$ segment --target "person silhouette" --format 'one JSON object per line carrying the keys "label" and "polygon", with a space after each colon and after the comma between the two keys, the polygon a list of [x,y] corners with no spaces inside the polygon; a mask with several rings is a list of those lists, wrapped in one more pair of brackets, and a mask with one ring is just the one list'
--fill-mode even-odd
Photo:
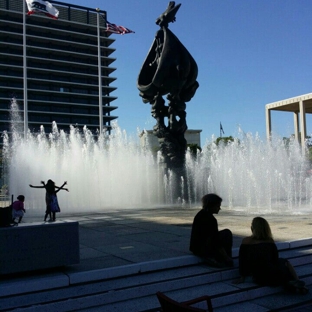
{"label": "person silhouette", "polygon": [[[12,207],[12,222],[15,226],[16,225],[21,222],[25,212],[26,212],[25,208],[24,207],[25,196],[23,195],[19,195],[17,198],[17,200],[13,202]],[[15,220],[15,218],[19,218],[17,223]]]}
{"label": "person silhouette", "polygon": [[266,219],[259,217],[255,217],[252,221],[251,227],[252,235],[244,238],[240,246],[239,253],[239,267],[240,277],[232,282],[238,284],[244,282],[247,276],[251,276],[254,282],[261,285],[272,286],[282,285],[286,288],[295,292],[307,293],[307,289],[304,282],[299,279],[295,270],[289,261],[283,258],[279,258],[277,246],[274,241],[270,226]]}
{"label": "person silhouette", "polygon": [[56,219],[56,212],[60,212],[60,208],[58,202],[57,195],[55,194],[61,190],[65,190],[69,192],[70,191],[66,188],[63,187],[67,184],[66,180],[61,187],[56,186],[54,180],[53,182],[50,178],[45,185],[45,181],[41,181],[42,185],[38,186],[34,186],[30,184],[29,186],[33,188],[45,188],[46,190],[46,194],[45,198],[46,204],[46,209],[45,214],[44,221],[46,221],[48,214],[50,217],[49,221],[55,221]]}
{"label": "person silhouette", "polygon": [[202,199],[202,208],[196,215],[193,221],[190,242],[190,251],[196,255],[204,258],[207,264],[218,267],[233,266],[232,253],[232,248],[233,240],[232,233],[228,228],[220,231],[218,229],[218,224],[217,219],[212,215],[218,213],[221,209],[222,198],[215,194],[210,193],[203,196]]}

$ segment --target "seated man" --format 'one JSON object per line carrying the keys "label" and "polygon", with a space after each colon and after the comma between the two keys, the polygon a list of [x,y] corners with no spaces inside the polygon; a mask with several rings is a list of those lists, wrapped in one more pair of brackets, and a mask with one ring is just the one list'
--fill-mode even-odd
{"label": "seated man", "polygon": [[196,215],[193,222],[190,243],[190,251],[199,257],[203,257],[208,264],[219,267],[229,266],[233,266],[232,253],[232,245],[233,241],[232,237],[232,233],[228,228],[220,231],[218,229],[218,223],[213,214],[218,214],[221,208],[220,208],[222,200],[217,194],[208,194],[202,197],[202,208]]}

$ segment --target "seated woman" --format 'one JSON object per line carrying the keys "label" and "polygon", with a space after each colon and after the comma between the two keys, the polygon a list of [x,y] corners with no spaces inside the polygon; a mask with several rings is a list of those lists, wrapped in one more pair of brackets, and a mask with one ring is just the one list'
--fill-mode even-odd
{"label": "seated woman", "polygon": [[257,217],[253,219],[251,227],[252,235],[243,239],[239,252],[239,270],[241,277],[233,283],[240,283],[244,282],[247,276],[252,276],[253,281],[261,285],[272,286],[282,285],[288,289],[305,293],[308,291],[304,286],[304,282],[299,280],[297,275],[293,267],[287,259],[279,258],[277,248],[273,238],[269,224],[263,217]]}

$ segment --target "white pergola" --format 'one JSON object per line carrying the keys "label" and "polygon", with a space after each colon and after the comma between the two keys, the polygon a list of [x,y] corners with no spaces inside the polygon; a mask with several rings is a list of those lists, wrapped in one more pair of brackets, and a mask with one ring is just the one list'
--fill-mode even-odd
{"label": "white pergola", "polygon": [[[271,110],[280,111],[292,112],[294,117],[294,132],[296,141],[304,142],[306,137],[306,113],[312,113],[312,93],[303,95],[283,100],[267,104],[266,104],[265,108],[266,118],[266,130],[267,138],[270,139],[271,135]],[[299,141],[299,132],[301,136]],[[303,149],[305,144],[302,144]]]}

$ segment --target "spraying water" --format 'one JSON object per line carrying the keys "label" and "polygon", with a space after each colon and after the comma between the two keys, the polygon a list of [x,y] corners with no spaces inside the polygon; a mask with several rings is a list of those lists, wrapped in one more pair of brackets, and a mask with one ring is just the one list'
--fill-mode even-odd
{"label": "spraying water", "polygon": [[[63,130],[59,130],[56,123],[52,124],[53,129],[52,133],[47,134],[42,126],[39,133],[28,132],[26,139],[19,128],[22,123],[19,117],[17,103],[12,99],[12,137],[5,132],[3,136],[5,162],[8,173],[10,194],[25,194],[28,209],[32,210],[45,211],[44,189],[30,189],[29,184],[40,185],[40,181],[51,179],[59,186],[67,180],[70,193],[61,190],[58,194],[61,210],[68,212],[82,212],[123,208],[153,207],[163,205],[198,205],[201,197],[208,192],[218,193],[223,199],[223,205],[233,209],[241,209],[249,213],[300,212],[312,209],[312,180],[308,173],[309,165],[298,144],[294,140],[286,147],[283,140],[276,138],[270,143],[250,134],[238,133],[237,139],[226,145],[216,145],[213,137],[195,157],[188,151],[186,159],[186,179],[181,177],[181,185],[187,185],[187,194],[182,193],[178,198],[173,198],[171,172],[164,173],[160,155],[156,157],[149,149],[141,147],[136,139],[131,138],[114,123],[112,135],[101,135],[97,141],[86,127],[81,130],[71,126],[68,134]],[[184,197],[190,199],[186,204]]]}

